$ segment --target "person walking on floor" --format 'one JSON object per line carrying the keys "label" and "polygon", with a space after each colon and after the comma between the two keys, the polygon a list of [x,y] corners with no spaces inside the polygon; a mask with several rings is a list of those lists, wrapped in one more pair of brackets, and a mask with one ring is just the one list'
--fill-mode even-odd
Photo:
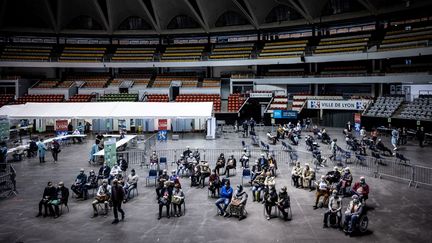
{"label": "person walking on floor", "polygon": [[122,210],[121,205],[124,199],[125,194],[123,189],[122,186],[120,186],[117,179],[114,179],[113,181],[113,185],[111,189],[111,199],[113,204],[114,218],[114,222],[113,220],[112,224],[117,224],[119,221],[118,216],[118,212],[122,213],[121,214],[121,220],[123,221],[125,217],[125,212]]}
{"label": "person walking on floor", "polygon": [[54,140],[51,145],[51,150],[54,161],[55,164],[58,160],[58,154],[59,154],[61,150],[60,149],[60,145],[57,140]]}
{"label": "person walking on floor", "polygon": [[416,135],[417,138],[419,142],[419,145],[420,147],[424,147],[423,143],[425,138],[425,136],[424,127],[419,127],[421,128],[418,128]]}

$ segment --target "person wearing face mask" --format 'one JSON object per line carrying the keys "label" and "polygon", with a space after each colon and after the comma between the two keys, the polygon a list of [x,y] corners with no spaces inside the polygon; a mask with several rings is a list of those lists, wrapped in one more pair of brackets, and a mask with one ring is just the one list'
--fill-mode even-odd
{"label": "person wearing face mask", "polygon": [[99,170],[98,177],[100,179],[108,179],[110,175],[111,169],[107,164],[106,162],[105,162],[102,167],[101,166]]}
{"label": "person wearing face mask", "polygon": [[169,184],[171,184],[167,181],[166,180],[163,184],[163,188],[160,191],[160,192],[158,196],[159,212],[158,220],[160,220],[162,216],[162,210],[165,205],[166,208],[166,212],[167,218],[170,218],[170,207],[172,196],[172,190],[169,189]]}
{"label": "person wearing face mask", "polygon": [[369,186],[368,185],[365,181],[365,179],[362,175],[362,177],[360,177],[360,181],[355,183],[354,184],[351,190],[351,194],[353,195],[357,195],[359,198],[359,200],[363,202],[368,199],[369,190]]}
{"label": "person wearing face mask", "polygon": [[111,200],[113,205],[114,217],[112,224],[117,224],[119,221],[118,216],[118,212],[122,213],[121,214],[121,219],[123,222],[125,215],[125,213],[121,207],[121,205],[124,199],[125,194],[123,189],[116,178],[113,181],[113,185],[111,189]]}
{"label": "person wearing face mask", "polygon": [[93,217],[94,217],[98,216],[98,212],[96,206],[98,204],[103,203],[105,206],[105,211],[108,212],[108,202],[111,196],[111,187],[108,183],[108,179],[104,179],[101,186],[99,188],[96,195],[95,199],[92,203],[92,208],[93,206],[94,213]]}
{"label": "person wearing face mask", "polygon": [[224,168],[225,166],[226,161],[223,153],[222,152],[217,160],[215,170],[216,170],[218,175],[220,175],[220,168]]}
{"label": "person wearing face mask", "polygon": [[87,178],[87,182],[85,184],[83,192],[84,196],[84,200],[87,200],[88,196],[88,191],[89,189],[93,189],[98,187],[98,178],[95,173],[94,170],[90,170],[89,175]]}
{"label": "person wearing face mask", "polygon": [[158,182],[155,190],[156,190],[157,199],[161,197],[161,192],[164,187],[165,182],[169,181],[169,177],[165,168],[162,173],[163,174],[158,177]]}
{"label": "person wearing face mask", "polygon": [[349,188],[351,185],[353,178],[349,167],[346,167],[339,183],[337,186],[337,190],[340,191],[342,190],[342,194],[346,194],[346,188]]}
{"label": "person wearing face mask", "polygon": [[294,166],[291,172],[291,175],[293,183],[296,188],[298,188],[303,184],[298,180],[300,179],[302,174],[302,170],[300,162],[298,162],[297,161],[296,166]]}
{"label": "person wearing face mask", "polygon": [[261,154],[261,156],[258,160],[259,165],[261,168],[261,170],[267,170],[268,168],[268,160],[266,159],[264,154]]}
{"label": "person wearing face mask", "polygon": [[332,192],[332,196],[330,198],[328,206],[328,210],[324,215],[324,219],[323,223],[324,223],[323,227],[326,228],[328,227],[328,217],[333,214],[336,214],[338,218],[338,222],[340,225],[342,216],[341,212],[342,208],[342,198],[340,198],[337,194],[337,190],[333,190]]}
{"label": "person wearing face mask", "polygon": [[358,196],[357,195],[353,195],[345,213],[344,228],[344,232],[350,234],[353,232],[353,229],[362,212],[363,208],[363,206],[359,200]]}
{"label": "person wearing face mask", "polygon": [[96,158],[97,157],[93,155],[98,152],[100,148],[99,145],[100,144],[100,140],[95,139],[97,140],[95,142],[92,146],[89,154],[89,164],[91,164],[95,162]]}
{"label": "person wearing face mask", "polygon": [[[53,216],[54,214],[54,218],[56,218],[60,216],[60,214],[59,205],[63,204],[66,206],[67,206],[69,194],[69,189],[65,187],[63,182],[59,182],[58,185],[58,187],[56,189],[57,196],[51,200],[50,199],[49,205],[50,211]],[[55,212],[53,211],[52,206],[54,206]]]}
{"label": "person wearing face mask", "polygon": [[290,206],[290,198],[287,192],[287,187],[285,186],[284,185],[281,189],[281,190],[278,195],[278,198],[277,205],[280,211],[283,215],[284,220],[287,221],[288,219],[288,212],[285,210],[288,209]]}
{"label": "person wearing face mask", "polygon": [[328,183],[325,179],[325,177],[326,176],[322,175],[320,180],[317,184],[315,181],[315,183],[317,187],[315,205],[312,207],[315,209],[319,208],[318,207],[318,203],[321,197],[324,197],[322,204],[324,206],[326,205],[328,200],[329,195],[329,187]]}
{"label": "person wearing face mask", "polygon": [[193,156],[199,164],[200,161],[200,154],[199,149],[200,148],[196,147],[194,153],[193,151]]}
{"label": "person wearing face mask", "polygon": [[85,185],[87,182],[87,176],[84,172],[84,170],[82,167],[80,170],[80,173],[78,174],[74,183],[71,187],[71,189],[77,196],[77,198],[83,198],[85,195],[84,190],[85,192]]}
{"label": "person wearing face mask", "polygon": [[227,164],[224,172],[223,175],[226,175],[227,179],[229,176],[229,170],[231,169],[235,169],[236,167],[236,158],[235,160],[234,155],[231,155],[227,162]]}
{"label": "person wearing face mask", "polygon": [[233,214],[238,215],[239,219],[240,220],[241,220],[245,217],[244,213],[245,213],[244,207],[245,208],[248,197],[248,194],[243,190],[243,186],[241,185],[237,185],[236,191],[234,193],[230,203],[229,202],[228,209],[228,215],[226,216],[232,216]]}
{"label": "person wearing face mask", "polygon": [[230,201],[232,197],[233,191],[232,187],[230,186],[230,182],[228,179],[225,183],[225,184],[221,189],[220,193],[220,197],[215,203],[216,207],[217,205],[218,211],[220,216],[225,216],[225,214],[227,214],[226,210]]}
{"label": "person wearing face mask", "polygon": [[156,153],[156,151],[153,151],[151,156],[150,157],[150,168],[154,168],[156,169],[158,165],[159,159]]}
{"label": "person wearing face mask", "polygon": [[41,201],[39,203],[39,211],[36,217],[38,217],[42,216],[42,206],[44,206],[44,213],[43,217],[49,216],[48,215],[48,207],[49,201],[55,198],[56,198],[57,194],[56,189],[53,185],[53,183],[49,181],[47,184],[47,187],[45,187]]}
{"label": "person wearing face mask", "polygon": [[274,185],[271,185],[269,191],[265,193],[264,198],[264,203],[266,215],[267,220],[270,220],[271,216],[271,211],[273,206],[275,206],[278,200],[278,195],[277,193]]}
{"label": "person wearing face mask", "polygon": [[130,193],[133,189],[137,187],[138,179],[139,181],[139,176],[136,174],[135,169],[132,169],[130,174],[127,178],[126,182],[124,184],[123,188],[125,192],[126,196],[126,197],[123,202],[126,203],[130,198]]}
{"label": "person wearing face mask", "polygon": [[121,175],[121,171],[120,167],[116,164],[115,164],[112,169],[111,169],[109,178],[108,179],[108,183],[110,184],[113,179],[116,178],[118,179],[118,176]]}
{"label": "person wearing face mask", "polygon": [[174,212],[174,216],[176,217],[180,217],[182,214],[181,210],[181,206],[184,202],[185,196],[181,188],[180,184],[175,184],[172,196],[172,201]]}

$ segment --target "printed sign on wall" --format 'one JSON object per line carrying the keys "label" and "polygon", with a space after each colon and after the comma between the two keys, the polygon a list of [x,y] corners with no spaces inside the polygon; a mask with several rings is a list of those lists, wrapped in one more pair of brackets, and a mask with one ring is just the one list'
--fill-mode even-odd
{"label": "printed sign on wall", "polygon": [[362,100],[308,100],[307,103],[307,108],[310,109],[323,109],[342,110],[363,110],[366,108],[367,102]]}
{"label": "printed sign on wall", "polygon": [[68,120],[56,120],[55,125],[55,131],[67,131],[68,129]]}

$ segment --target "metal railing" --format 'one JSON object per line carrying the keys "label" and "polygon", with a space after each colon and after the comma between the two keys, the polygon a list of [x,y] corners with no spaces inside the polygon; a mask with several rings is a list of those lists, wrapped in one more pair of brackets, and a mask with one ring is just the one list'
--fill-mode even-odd
{"label": "metal railing", "polygon": [[[280,148],[271,148],[269,151],[264,148],[251,148],[247,151],[250,153],[249,166],[252,166],[255,161],[263,154],[271,154],[275,159],[280,167],[285,166],[291,167],[295,161],[291,159],[296,156],[302,164],[307,163],[314,169],[318,175],[327,173],[334,166],[344,167],[348,166],[356,172],[361,172],[379,178],[391,178],[408,183],[408,186],[418,187],[419,185],[432,186],[432,168],[410,164],[393,159],[384,157],[380,159],[368,156],[357,156],[353,153],[348,157],[343,157],[333,161],[329,159],[329,154],[322,154],[326,161],[326,167],[320,167],[310,152],[296,151],[296,148],[292,151]],[[142,167],[148,165],[148,159],[154,150],[159,157],[166,157],[168,165],[175,163],[186,148],[158,149],[155,140],[148,140],[147,142],[151,150],[135,150],[119,152],[129,163],[129,165],[138,165]],[[200,155],[200,159],[208,161],[211,167],[214,167],[219,156],[223,153],[226,159],[233,154],[240,165],[239,159],[242,155],[243,149],[239,147],[230,149],[215,149],[199,148]],[[284,168],[284,173],[288,175],[292,171],[288,168],[288,173]]]}

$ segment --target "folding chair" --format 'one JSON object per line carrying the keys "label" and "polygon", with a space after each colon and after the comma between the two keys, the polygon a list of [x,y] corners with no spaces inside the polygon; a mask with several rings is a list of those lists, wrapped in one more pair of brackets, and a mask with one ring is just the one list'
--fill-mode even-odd
{"label": "folding chair", "polygon": [[147,177],[146,178],[146,188],[150,182],[150,180],[154,180],[154,184],[156,187],[156,182],[158,177],[157,174],[157,170],[153,169],[149,170],[149,173]]}

